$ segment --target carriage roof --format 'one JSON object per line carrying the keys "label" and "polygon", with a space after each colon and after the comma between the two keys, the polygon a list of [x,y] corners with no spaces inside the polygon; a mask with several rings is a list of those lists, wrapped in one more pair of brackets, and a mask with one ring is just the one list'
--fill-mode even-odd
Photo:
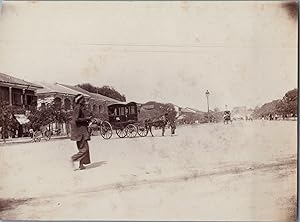
{"label": "carriage roof", "polygon": [[137,103],[135,102],[131,102],[127,103],[123,102],[119,102],[121,103],[116,103],[108,105],[108,108],[124,107],[133,106],[131,105],[137,106]]}

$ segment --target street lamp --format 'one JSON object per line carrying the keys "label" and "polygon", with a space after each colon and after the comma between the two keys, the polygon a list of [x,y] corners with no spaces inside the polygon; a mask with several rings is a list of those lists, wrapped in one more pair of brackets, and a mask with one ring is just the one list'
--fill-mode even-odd
{"label": "street lamp", "polygon": [[[210,92],[207,90],[205,94],[207,99],[208,115],[208,119],[209,117],[209,98]],[[210,123],[210,118],[209,121]]]}

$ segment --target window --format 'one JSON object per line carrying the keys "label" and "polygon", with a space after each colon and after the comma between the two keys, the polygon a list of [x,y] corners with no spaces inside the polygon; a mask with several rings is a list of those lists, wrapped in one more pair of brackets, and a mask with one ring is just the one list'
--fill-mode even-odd
{"label": "window", "polygon": [[65,98],[64,102],[65,110],[71,110],[71,103],[70,99],[66,98]]}
{"label": "window", "polygon": [[59,109],[58,110],[61,108],[62,102],[60,98],[58,97],[57,96],[54,100],[54,105],[55,109]]}
{"label": "window", "polygon": [[4,101],[4,103],[9,104],[9,91],[8,87],[1,87],[0,85],[0,101]]}
{"label": "window", "polygon": [[99,109],[99,113],[102,113],[103,112],[102,107],[100,104],[98,108]]}
{"label": "window", "polygon": [[94,103],[93,108],[93,112],[96,112],[97,111],[97,107]]}
{"label": "window", "polygon": [[13,93],[12,97],[12,101],[13,105],[22,105],[22,95],[18,93]]}
{"label": "window", "polygon": [[119,108],[120,110],[120,115],[125,115],[125,107],[121,107]]}
{"label": "window", "polygon": [[129,109],[130,111],[129,110],[130,114],[135,114],[135,107],[133,106],[128,107],[131,109]]}

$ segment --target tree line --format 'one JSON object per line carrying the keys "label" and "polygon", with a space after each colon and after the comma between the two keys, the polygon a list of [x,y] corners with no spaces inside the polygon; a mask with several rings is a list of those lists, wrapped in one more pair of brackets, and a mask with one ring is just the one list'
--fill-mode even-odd
{"label": "tree line", "polygon": [[260,107],[256,107],[254,110],[253,114],[252,114],[254,118],[260,118],[265,117],[269,115],[280,115],[284,118],[290,116],[295,116],[297,115],[298,97],[298,89],[294,89],[289,91],[280,99],[274,100],[270,102],[266,103]]}
{"label": "tree line", "polygon": [[104,95],[102,96],[106,96],[110,98],[115,99],[122,102],[126,102],[126,96],[123,94],[122,94],[112,87],[110,86],[106,86],[106,85],[101,87],[95,86],[89,83],[84,83],[82,84],[78,84],[77,86],[89,92]]}

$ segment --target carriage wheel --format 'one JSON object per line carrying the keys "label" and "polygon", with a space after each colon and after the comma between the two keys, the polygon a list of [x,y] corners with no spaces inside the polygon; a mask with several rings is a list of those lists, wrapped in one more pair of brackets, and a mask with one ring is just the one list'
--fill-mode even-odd
{"label": "carriage wheel", "polygon": [[110,123],[106,121],[104,121],[100,126],[100,132],[101,136],[105,139],[110,139],[112,136],[112,127]]}
{"label": "carriage wheel", "polygon": [[126,126],[127,131],[127,135],[129,138],[133,138],[136,137],[138,131],[136,126],[132,124],[130,124]]}
{"label": "carriage wheel", "polygon": [[138,132],[139,136],[143,137],[147,136],[148,132],[149,131],[145,128],[147,127],[142,126],[138,126]]}
{"label": "carriage wheel", "polygon": [[118,137],[123,138],[127,136],[127,128],[123,128],[125,129],[117,129],[116,132],[117,136],[118,134]]}

